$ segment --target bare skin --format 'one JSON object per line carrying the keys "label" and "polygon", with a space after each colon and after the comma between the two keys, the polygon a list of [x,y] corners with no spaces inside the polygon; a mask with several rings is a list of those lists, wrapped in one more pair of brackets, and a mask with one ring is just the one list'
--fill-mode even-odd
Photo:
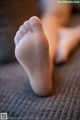
{"label": "bare skin", "polygon": [[49,51],[51,60],[54,61],[55,56],[56,54],[57,40],[57,31],[60,25],[59,26],[59,21],[58,20],[55,16],[51,15],[47,15],[49,14],[45,15],[45,17],[43,17],[41,21],[42,21],[43,28],[46,35],[48,39],[49,47]]}
{"label": "bare skin", "polygon": [[29,77],[30,81],[30,83],[34,92],[38,95],[41,96],[46,96],[50,94],[52,89],[52,64],[49,53],[49,47],[47,38],[43,30],[43,28],[40,20],[36,17],[32,17],[32,18],[24,23],[20,28],[15,37],[15,45],[16,43],[15,53],[16,57],[19,62],[23,67],[27,73]]}
{"label": "bare skin", "polygon": [[57,47],[55,61],[57,64],[68,62],[67,61],[69,57],[69,54],[79,45],[80,41],[80,26],[76,26],[78,27],[68,28],[64,28],[66,27],[61,28],[58,30],[59,40]]}
{"label": "bare skin", "polygon": [[[58,63],[65,60],[68,56],[68,55],[73,48],[78,44],[79,40],[76,41],[76,40],[79,36],[78,37],[79,29],[73,29],[69,31],[69,28],[68,30],[64,29],[60,30],[61,39],[59,44],[57,45],[57,38],[53,39],[54,37],[54,36],[50,39],[49,33],[48,35],[48,40],[45,34],[40,20],[36,17],[32,17],[31,19],[27,21],[20,27],[18,32],[16,33],[15,40],[16,47],[15,49],[15,53],[16,57],[19,62],[23,67],[27,73],[29,77],[32,88],[35,93],[40,96],[46,96],[50,94],[52,89],[52,71],[53,65],[52,58],[54,61],[55,57],[56,56],[54,56],[57,50],[57,57],[56,62]],[[72,33],[73,35],[76,31],[76,35],[75,37],[73,36],[72,38]],[[64,38],[66,38],[65,42],[64,39]],[[58,47],[57,49],[56,44]],[[53,36],[54,34],[52,32]],[[53,31],[54,33],[54,28]],[[65,53],[67,52],[68,54]],[[63,33],[64,31],[64,35]],[[72,43],[72,47],[71,45]],[[54,42],[51,42],[52,41]]]}
{"label": "bare skin", "polygon": [[[79,34],[80,28],[74,28],[74,30],[66,28],[64,28],[61,26],[68,23],[68,17],[66,22],[66,16],[65,15],[67,8],[66,6],[60,7],[58,6],[56,10],[55,11],[57,12],[54,12],[54,10],[50,10],[48,9],[52,7],[47,8],[44,15],[41,19],[41,22],[39,18],[35,17],[30,18],[29,20],[24,22],[22,26],[21,26],[16,34],[15,39],[14,39],[16,47],[15,48],[15,55],[20,64],[22,65],[28,75],[32,89],[33,89],[34,93],[40,96],[46,96],[50,95],[51,92],[53,87],[52,82],[52,71],[54,66],[53,62],[56,61],[56,63],[60,63],[67,60],[69,54],[79,42],[78,37],[79,39]],[[62,18],[59,12],[61,10],[65,11],[63,15],[62,13]],[[75,37],[72,36],[73,33]],[[68,5],[68,9],[70,8]],[[67,14],[70,12],[69,10]],[[72,46],[70,45],[71,43],[72,45]],[[75,35],[76,32],[76,37]],[[65,19],[63,19],[64,17]]]}

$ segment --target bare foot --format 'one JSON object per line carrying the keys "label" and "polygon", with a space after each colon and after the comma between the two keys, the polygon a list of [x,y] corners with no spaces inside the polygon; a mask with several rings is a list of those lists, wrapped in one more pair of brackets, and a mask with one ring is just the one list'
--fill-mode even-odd
{"label": "bare foot", "polygon": [[80,37],[80,27],[77,27],[73,28],[61,28],[59,32],[59,44],[58,42],[56,57],[55,62],[58,64],[64,62],[66,62],[69,56],[69,55],[76,46],[77,48],[78,43],[79,45]]}
{"label": "bare foot", "polygon": [[46,96],[50,94],[52,89],[52,63],[50,59],[49,52],[49,48],[48,41],[43,31],[42,25],[40,20],[36,17],[32,17],[21,26],[15,37],[15,42],[16,46],[15,51],[15,55],[20,64],[21,64],[27,73],[29,77],[30,81],[30,83],[34,92],[38,95],[42,96]]}

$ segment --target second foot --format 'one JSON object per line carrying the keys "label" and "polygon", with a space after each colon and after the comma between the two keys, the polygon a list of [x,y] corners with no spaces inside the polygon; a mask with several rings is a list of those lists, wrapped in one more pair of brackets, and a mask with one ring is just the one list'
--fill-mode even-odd
{"label": "second foot", "polygon": [[79,43],[80,39],[80,28],[78,27],[74,27],[76,28],[61,28],[59,31],[59,39],[57,49],[55,61],[57,64],[64,63],[68,60],[69,54],[73,51],[71,50],[75,49],[75,46],[76,48]]}

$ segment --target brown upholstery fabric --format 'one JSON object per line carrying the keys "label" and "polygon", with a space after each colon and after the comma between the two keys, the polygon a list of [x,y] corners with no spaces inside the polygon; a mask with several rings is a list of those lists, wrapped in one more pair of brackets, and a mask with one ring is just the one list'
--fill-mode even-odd
{"label": "brown upholstery fabric", "polygon": [[26,20],[32,16],[37,14],[36,5],[36,1],[34,0],[28,0],[30,1],[25,0],[21,1],[23,0],[0,0],[0,63],[4,62],[8,62],[14,59],[15,59],[14,54],[14,37],[16,33],[16,32],[21,24]]}

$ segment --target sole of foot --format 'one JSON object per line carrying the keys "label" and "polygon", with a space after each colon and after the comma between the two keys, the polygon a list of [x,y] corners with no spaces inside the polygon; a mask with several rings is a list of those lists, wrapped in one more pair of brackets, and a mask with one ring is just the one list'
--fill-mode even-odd
{"label": "sole of foot", "polygon": [[44,33],[41,21],[38,19],[40,18],[38,18],[34,16],[33,18],[32,16],[29,20],[24,22],[22,26],[21,26],[16,34],[14,39],[15,45],[15,55],[17,59],[22,66],[24,68],[28,75],[30,82],[32,88],[35,93],[40,96],[46,96],[50,95],[52,88],[52,64],[50,58],[49,52],[49,48],[48,41],[45,34]]}

